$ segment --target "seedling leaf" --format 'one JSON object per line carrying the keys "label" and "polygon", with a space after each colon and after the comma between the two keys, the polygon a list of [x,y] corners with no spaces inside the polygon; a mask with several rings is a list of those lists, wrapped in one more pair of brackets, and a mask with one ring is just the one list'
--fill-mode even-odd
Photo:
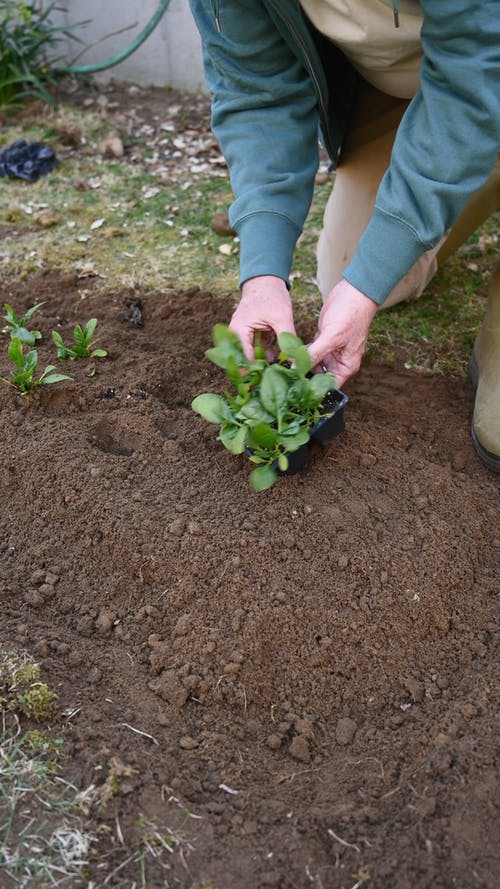
{"label": "seedling leaf", "polygon": [[224,399],[218,395],[210,393],[206,393],[196,397],[191,404],[192,409],[210,423],[221,424],[225,421],[232,419],[232,415]]}
{"label": "seedling leaf", "polygon": [[268,465],[262,465],[254,469],[250,474],[250,483],[255,491],[261,491],[270,488],[275,482],[277,478],[277,471]]}

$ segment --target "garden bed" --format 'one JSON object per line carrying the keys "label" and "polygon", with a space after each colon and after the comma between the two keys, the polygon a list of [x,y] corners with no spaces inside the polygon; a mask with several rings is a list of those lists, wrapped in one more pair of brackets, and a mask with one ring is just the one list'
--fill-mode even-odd
{"label": "garden bed", "polygon": [[[85,827],[95,838],[89,873],[93,885],[235,889],[304,889],[496,887],[500,860],[495,827],[498,664],[494,651],[499,568],[498,479],[476,459],[467,433],[472,397],[465,380],[419,376],[368,363],[347,388],[346,431],[299,474],[279,480],[271,491],[256,494],[249,486],[246,461],[226,453],[210,427],[190,410],[191,399],[201,391],[220,391],[224,376],[203,357],[214,323],[227,321],[232,305],[199,290],[151,292],[142,298],[143,327],[134,326],[131,303],[141,292],[126,289],[102,295],[89,278],[49,273],[2,285],[2,300],[24,311],[36,300],[47,300],[36,316],[38,328],[68,333],[74,323],[98,317],[99,344],[110,352],[89,378],[87,364],[64,364],[74,380],[45,387],[23,399],[1,384],[0,488],[3,500],[0,530],[1,640],[6,647],[31,651],[60,700],[51,729],[67,741],[62,775],[84,792]],[[49,363],[54,353],[48,334],[40,347],[41,362]],[[313,322],[303,319],[297,331],[306,338],[313,333]]]}

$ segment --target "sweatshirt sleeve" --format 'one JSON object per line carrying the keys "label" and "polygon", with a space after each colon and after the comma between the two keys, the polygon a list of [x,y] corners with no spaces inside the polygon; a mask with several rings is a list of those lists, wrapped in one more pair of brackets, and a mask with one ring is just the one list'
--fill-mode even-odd
{"label": "sweatshirt sleeve", "polygon": [[486,182],[492,170],[500,145],[500,3],[496,0],[421,0],[424,16],[422,34],[423,56],[420,91],[410,104],[400,124],[394,146],[390,166],[380,185],[372,217],[344,274],[347,280],[381,305],[393,288],[423,252],[433,247],[456,220],[470,196]]}
{"label": "sweatshirt sleeve", "polygon": [[219,141],[229,169],[235,199],[230,210],[230,221],[240,238],[240,283],[256,275],[275,275],[288,281],[295,246],[311,203],[318,160],[318,116],[316,95],[309,74],[291,51],[270,19],[264,3],[238,0],[227,4],[206,0],[189,0],[202,40],[207,87],[212,94],[212,128]]}

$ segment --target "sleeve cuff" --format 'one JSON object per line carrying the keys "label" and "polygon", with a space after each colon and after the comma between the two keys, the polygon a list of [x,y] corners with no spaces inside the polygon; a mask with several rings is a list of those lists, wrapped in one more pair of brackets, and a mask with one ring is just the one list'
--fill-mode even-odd
{"label": "sleeve cuff", "polygon": [[283,215],[264,211],[254,213],[232,224],[240,237],[240,286],[247,280],[254,277],[264,275],[272,275],[282,278],[288,285],[293,256],[297,240],[301,232],[297,225]]}
{"label": "sleeve cuff", "polygon": [[433,246],[419,243],[415,234],[411,229],[397,218],[375,209],[371,219],[360,240],[356,251],[351,261],[344,271],[342,276],[350,283],[381,306],[393,289],[424,252]]}

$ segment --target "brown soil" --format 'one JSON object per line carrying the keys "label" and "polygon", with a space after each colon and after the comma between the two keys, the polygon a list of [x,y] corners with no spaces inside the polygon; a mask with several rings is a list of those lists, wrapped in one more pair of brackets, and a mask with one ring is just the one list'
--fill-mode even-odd
{"label": "brown soil", "polygon": [[[229,318],[230,305],[201,291],[158,293],[143,297],[143,328],[129,321],[132,293],[93,294],[88,282],[50,274],[2,289],[1,298],[24,310],[36,300],[48,300],[35,319],[46,334],[59,323],[62,334],[94,314],[99,318],[100,342],[111,354],[90,379],[82,362],[66,368],[75,378],[21,399],[6,386],[1,389],[0,487],[3,498],[0,533],[1,637],[4,645],[32,651],[60,698],[54,730],[68,740],[64,776],[87,793],[87,828],[100,840],[91,876],[93,887],[140,885],[137,860],[131,859],[105,884],[105,877],[134,854],[151,825],[178,840],[176,852],[147,859],[147,888],[213,885],[217,889],[354,889],[436,889],[498,886],[499,862],[496,771],[498,737],[494,607],[499,575],[498,479],[475,459],[467,431],[472,397],[465,381],[415,376],[368,364],[347,388],[346,431],[299,475],[280,480],[272,490],[256,495],[248,485],[249,461],[226,454],[211,428],[189,410],[193,395],[223,386],[221,374],[203,358],[213,323]],[[54,354],[47,335],[39,353],[46,364]],[[308,337],[312,323],[302,322],[298,331]]]}

